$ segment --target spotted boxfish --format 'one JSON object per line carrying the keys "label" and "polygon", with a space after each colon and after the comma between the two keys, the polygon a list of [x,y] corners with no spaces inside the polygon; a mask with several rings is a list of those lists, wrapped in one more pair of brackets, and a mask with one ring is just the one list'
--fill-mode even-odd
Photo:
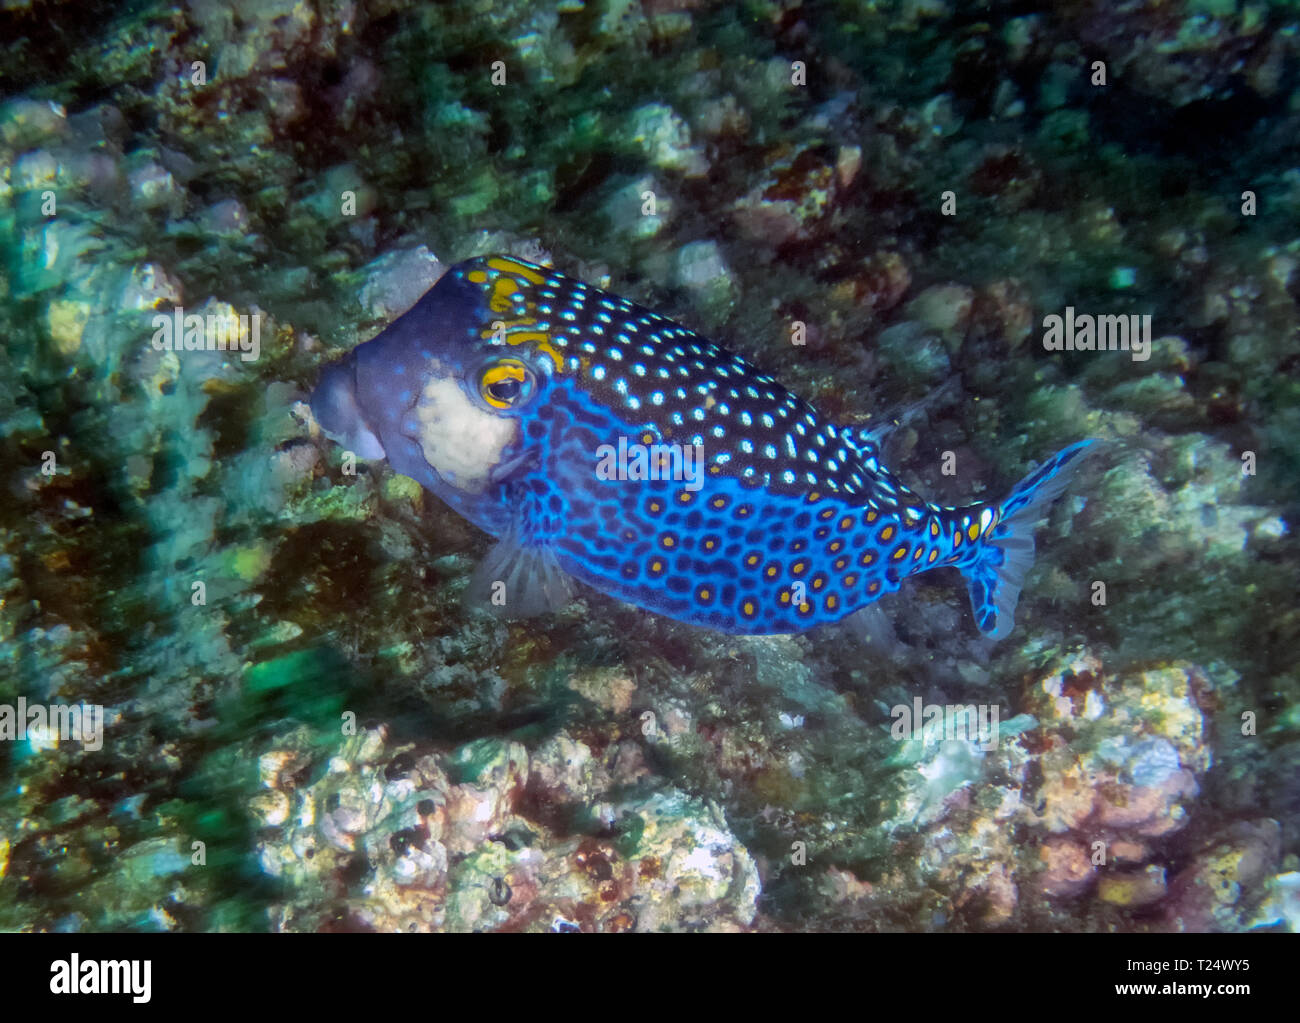
{"label": "spotted boxfish", "polygon": [[827,422],[812,406],[739,357],[665,316],[555,271],[513,257],[487,256],[458,263],[388,328],[324,370],[310,406],[324,433],[363,459],[385,460],[498,540],[477,571],[475,585],[493,605],[527,615],[568,603],[571,577],[639,607],[732,634],[788,633],[839,620],[898,588],[905,577],[934,568],[954,567],[964,574],[978,629],[994,639],[1006,636],[1034,549],[1033,533],[1092,441],[1073,443],[1043,462],[999,502],[950,507],[926,503],[881,464],[880,433]]}

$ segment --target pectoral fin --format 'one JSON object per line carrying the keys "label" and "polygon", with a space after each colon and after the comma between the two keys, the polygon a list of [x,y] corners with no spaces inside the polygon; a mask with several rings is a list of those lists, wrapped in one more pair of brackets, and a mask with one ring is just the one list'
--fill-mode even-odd
{"label": "pectoral fin", "polygon": [[510,617],[527,617],[560,610],[572,602],[574,596],[573,581],[560,565],[555,549],[549,539],[539,538],[528,528],[525,511],[520,508],[508,529],[486,555],[473,574],[465,601]]}

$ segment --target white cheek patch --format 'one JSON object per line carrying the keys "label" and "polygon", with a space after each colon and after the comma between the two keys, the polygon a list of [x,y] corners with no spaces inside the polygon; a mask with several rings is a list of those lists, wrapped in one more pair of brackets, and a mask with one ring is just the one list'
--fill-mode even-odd
{"label": "white cheek patch", "polygon": [[438,474],[451,485],[468,492],[479,493],[484,490],[493,470],[503,459],[503,451],[517,439],[519,426],[517,419],[494,415],[473,403],[453,378],[440,376],[428,379],[415,410],[420,427],[419,438],[425,459]]}

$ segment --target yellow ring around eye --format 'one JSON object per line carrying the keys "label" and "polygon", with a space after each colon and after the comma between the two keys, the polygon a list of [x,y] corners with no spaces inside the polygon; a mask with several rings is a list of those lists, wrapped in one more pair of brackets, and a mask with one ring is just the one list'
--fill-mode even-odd
{"label": "yellow ring around eye", "polygon": [[[480,395],[491,407],[499,409],[508,409],[518,402],[526,393],[525,385],[529,378],[529,371],[523,363],[512,359],[505,359],[487,366],[482,372],[479,382]],[[521,385],[517,395],[513,399],[505,400],[492,394],[492,388],[505,381],[516,381]]]}

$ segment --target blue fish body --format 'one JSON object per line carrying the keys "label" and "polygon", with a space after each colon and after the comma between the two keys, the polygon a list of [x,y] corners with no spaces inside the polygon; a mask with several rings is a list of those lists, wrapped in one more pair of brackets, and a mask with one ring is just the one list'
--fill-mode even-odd
{"label": "blue fish body", "polygon": [[645,609],[733,634],[789,633],[843,618],[896,589],[908,575],[942,566],[957,567],[965,576],[978,628],[995,639],[1006,635],[1033,551],[1033,531],[1092,441],[1071,444],[1035,470],[1001,502],[952,508],[927,504],[882,466],[873,434],[825,422],[812,407],[746,362],[668,318],[556,272],[510,256],[471,259],[450,269],[418,303],[377,336],[325,370],[311,401],[314,415],[326,433],[362,457],[386,460],[500,541],[480,567],[477,584],[493,604],[526,614],[562,605],[570,595],[568,576]]}

